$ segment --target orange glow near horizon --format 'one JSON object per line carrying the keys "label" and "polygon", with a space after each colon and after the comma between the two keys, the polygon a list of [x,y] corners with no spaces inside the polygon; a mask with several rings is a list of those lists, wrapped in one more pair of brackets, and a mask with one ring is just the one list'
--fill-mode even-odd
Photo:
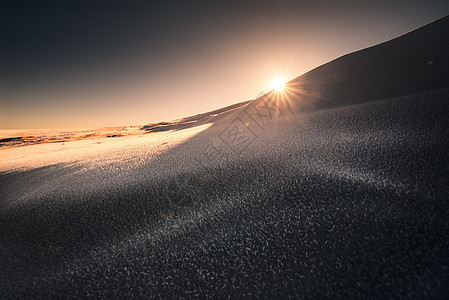
{"label": "orange glow near horizon", "polygon": [[[0,129],[90,128],[143,125],[177,119],[215,110],[240,102],[257,98],[270,91],[287,100],[297,96],[306,96],[300,87],[292,85],[289,81],[319,66],[345,54],[386,41],[430,21],[433,17],[422,18],[401,23],[394,19],[387,20],[379,26],[367,26],[371,24],[378,24],[378,18],[366,19],[362,27],[356,25],[359,19],[341,23],[339,19],[316,18],[314,14],[303,15],[299,19],[300,10],[282,10],[274,15],[272,9],[267,8],[264,13],[258,13],[249,18],[244,13],[238,22],[227,23],[229,18],[219,18],[224,22],[222,27],[207,28],[203,31],[191,30],[184,35],[175,30],[165,43],[144,43],[148,38],[136,31],[136,44],[123,43],[117,36],[116,47],[123,45],[125,51],[116,51],[102,61],[102,51],[90,51],[89,45],[85,45],[87,54],[80,56],[80,61],[69,52],[56,63],[46,66],[45,56],[34,65],[27,65],[23,59],[23,69],[9,81],[15,83],[2,93],[0,101]],[[154,30],[156,38],[164,29],[158,28]],[[29,60],[34,63],[35,59],[30,55]],[[15,61],[22,62],[18,55]],[[89,63],[98,59],[98,64]],[[135,29],[130,25],[130,32]]]}

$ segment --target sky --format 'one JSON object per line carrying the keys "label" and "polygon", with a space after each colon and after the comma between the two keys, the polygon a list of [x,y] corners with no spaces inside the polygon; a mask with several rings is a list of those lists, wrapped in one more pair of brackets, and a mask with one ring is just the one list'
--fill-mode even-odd
{"label": "sky", "polygon": [[28,1],[3,1],[0,5],[0,128],[83,128],[140,125],[174,119],[208,111],[257,97],[271,89],[271,82],[278,78],[291,79],[342,55],[389,40],[449,14],[449,1],[319,1],[246,1],[169,1]]}

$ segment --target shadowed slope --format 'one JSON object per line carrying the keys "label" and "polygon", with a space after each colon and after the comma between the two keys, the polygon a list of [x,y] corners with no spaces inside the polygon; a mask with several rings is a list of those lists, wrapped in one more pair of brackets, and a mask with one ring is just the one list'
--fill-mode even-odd
{"label": "shadowed slope", "polygon": [[288,82],[286,92],[292,103],[303,111],[335,107],[389,98],[449,86],[449,16],[438,20],[404,35],[384,43],[343,56],[308,72]]}

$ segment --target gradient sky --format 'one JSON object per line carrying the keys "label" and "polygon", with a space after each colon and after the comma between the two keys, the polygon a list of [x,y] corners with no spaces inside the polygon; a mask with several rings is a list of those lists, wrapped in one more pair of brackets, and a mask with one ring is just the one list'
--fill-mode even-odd
{"label": "gradient sky", "polygon": [[1,29],[0,92],[0,128],[92,127],[134,125],[170,120],[207,111],[256,97],[270,90],[270,82],[277,77],[292,78],[337,57],[393,38],[449,14],[449,1],[323,1],[124,1],[61,1],[57,2],[33,1],[17,1],[0,4]]}

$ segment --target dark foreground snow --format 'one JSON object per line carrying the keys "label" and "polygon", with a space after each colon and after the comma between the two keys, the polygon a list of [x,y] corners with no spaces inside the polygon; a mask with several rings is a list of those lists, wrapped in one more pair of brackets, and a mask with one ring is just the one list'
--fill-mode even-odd
{"label": "dark foreground snow", "polygon": [[31,298],[138,297],[189,298],[195,297],[232,298],[248,296],[267,297],[387,297],[402,298],[443,297],[448,295],[449,261],[449,123],[449,91],[445,89],[408,96],[305,114],[254,129],[255,140],[238,155],[226,153],[223,157],[209,157],[206,148],[226,127],[226,122],[213,126],[164,153],[139,165],[134,164],[146,151],[144,147],[127,153],[127,148],[116,150],[107,159],[112,163],[96,167],[81,159],[73,164],[59,164],[23,171],[0,173],[0,298],[27,297]]}

